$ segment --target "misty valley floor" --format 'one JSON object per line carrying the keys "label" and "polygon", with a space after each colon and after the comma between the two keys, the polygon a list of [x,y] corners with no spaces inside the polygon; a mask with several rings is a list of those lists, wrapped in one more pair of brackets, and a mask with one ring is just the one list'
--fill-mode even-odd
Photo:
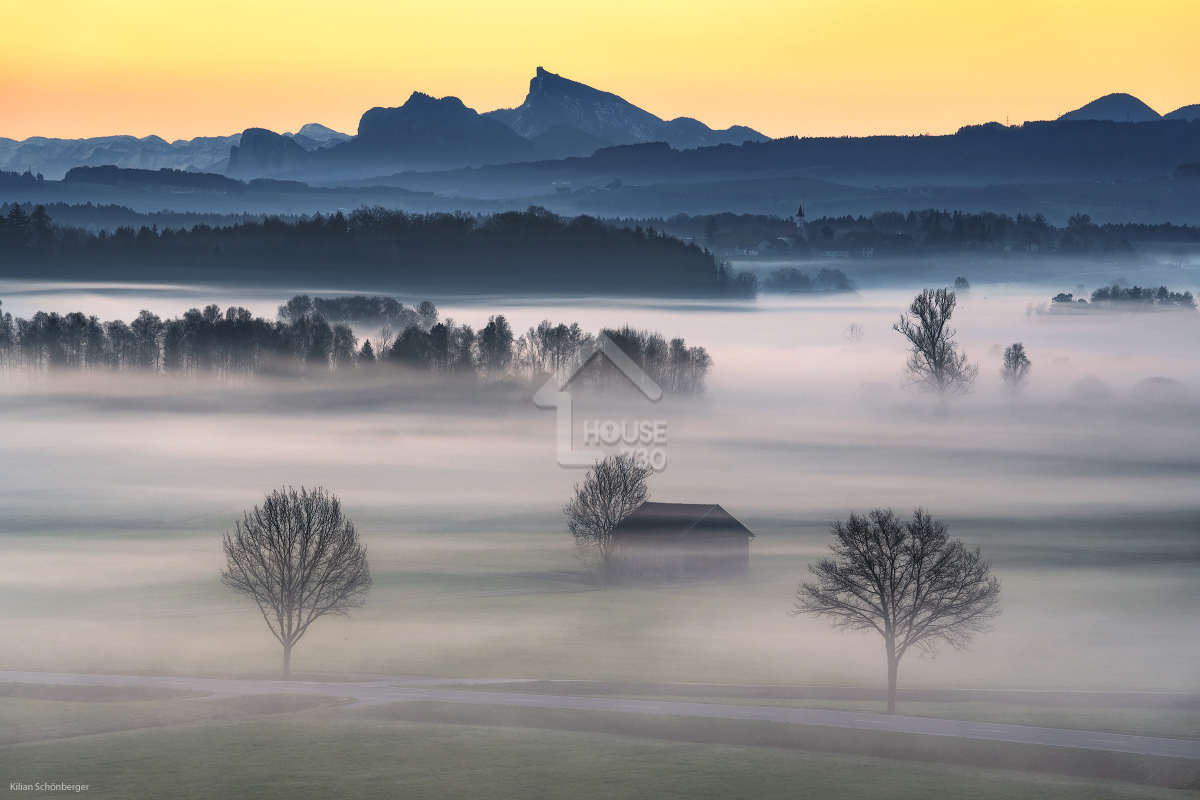
{"label": "misty valley floor", "polygon": [[[322,619],[297,647],[293,668],[306,675],[436,676],[874,688],[885,676],[878,637],[832,631],[823,621],[788,616],[797,584],[828,545],[830,521],[876,506],[927,507],[971,547],[980,546],[1002,582],[1003,615],[966,651],[904,660],[901,688],[1196,693],[1200,688],[1200,531],[1197,316],[1048,316],[1032,311],[1045,288],[975,289],[955,320],[969,355],[982,364],[978,390],[941,413],[899,387],[904,351],[889,328],[910,292],[864,292],[853,297],[764,299],[752,308],[608,304],[514,305],[503,307],[518,332],[544,318],[579,321],[588,331],[627,321],[706,346],[716,362],[705,398],[653,408],[669,425],[669,468],[650,482],[653,500],[720,503],[756,533],[746,580],[598,588],[577,559],[559,510],[579,475],[554,463],[553,415],[526,403],[445,397],[421,379],[217,382],[106,376],[13,378],[0,385],[0,539],[5,563],[0,575],[0,670],[272,677],[280,655],[254,610],[220,586],[220,536],[243,510],[279,484],[324,485],[339,495],[367,545],[374,584],[366,606],[346,619]],[[291,797],[303,794],[433,797],[878,797],[1115,798],[1195,796],[1146,786],[793,747],[686,741],[573,719],[458,718],[438,707],[370,711],[341,704],[332,679],[328,698],[82,697],[26,687],[0,690],[0,779],[88,781],[99,796]],[[911,715],[1192,739],[1200,738],[1196,708],[901,700],[900,711]],[[140,307],[177,315],[198,297],[87,291],[22,297],[4,305],[132,317]],[[1029,392],[1012,404],[995,377],[999,347],[1023,340],[1036,363]],[[626,696],[871,711],[878,700],[754,699],[642,689]],[[1163,403],[1138,394],[1142,379],[1165,375],[1184,385],[1184,397]],[[442,310],[472,325],[496,310],[485,302]],[[265,291],[254,298],[256,313],[271,313],[281,299]],[[843,335],[852,323],[866,331],[858,344]]]}

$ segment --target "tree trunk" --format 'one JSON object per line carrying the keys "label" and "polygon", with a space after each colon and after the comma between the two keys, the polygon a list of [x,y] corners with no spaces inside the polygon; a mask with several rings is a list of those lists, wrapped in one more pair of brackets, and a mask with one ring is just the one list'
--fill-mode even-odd
{"label": "tree trunk", "polygon": [[898,659],[895,654],[894,644],[889,642],[887,647],[888,673],[888,698],[887,713],[891,714],[895,713],[896,707],[897,674],[898,672]]}
{"label": "tree trunk", "polygon": [[290,644],[284,646],[283,651],[282,674],[282,680],[290,680],[290,668],[292,645]]}
{"label": "tree trunk", "polygon": [[606,587],[610,587],[618,582],[619,564],[618,558],[612,547],[601,553],[600,576],[602,585]]}

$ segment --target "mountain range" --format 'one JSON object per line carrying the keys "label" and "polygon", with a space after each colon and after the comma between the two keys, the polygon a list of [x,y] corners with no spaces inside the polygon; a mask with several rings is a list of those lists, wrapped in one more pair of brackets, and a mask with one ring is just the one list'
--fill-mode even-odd
{"label": "mountain range", "polygon": [[618,180],[630,183],[667,169],[727,179],[751,174],[906,184],[954,180],[1009,182],[1011,176],[1104,179],[1166,174],[1192,157],[1194,132],[1186,121],[1200,119],[1200,105],[1186,106],[1163,116],[1129,93],[1103,96],[1054,120],[1009,127],[995,123],[966,127],[953,136],[915,137],[891,136],[771,139],[744,125],[716,130],[689,116],[666,120],[619,97],[537,67],[521,105],[479,113],[456,98],[413,92],[401,106],[371,108],[363,114],[353,137],[314,122],[286,134],[252,127],[239,134],[169,142],[159,137],[114,136],[72,140],[35,137],[21,141],[0,138],[0,170],[31,171],[55,180],[73,167],[110,165],[138,169],[167,169],[221,173],[238,179],[283,178],[318,184],[392,185],[413,190],[496,198],[532,190],[572,191]]}
{"label": "mountain range", "polygon": [[[0,137],[0,170],[40,173],[51,179],[61,178],[73,166],[114,166],[145,169],[174,169],[225,172],[231,149],[239,144],[244,134],[223,135],[169,141],[154,135],[143,137],[119,135],[74,139],[35,137],[19,140]],[[350,139],[348,135],[316,123],[308,123],[294,133],[280,135],[307,151],[315,150]]]}
{"label": "mountain range", "polygon": [[31,171],[57,180],[72,167],[109,165],[145,169],[175,169],[222,172],[239,177],[280,176],[331,179],[358,177],[410,169],[436,169],[586,155],[608,146],[663,141],[678,149],[767,140],[766,136],[744,125],[716,131],[694,118],[663,119],[615,95],[560,76],[538,67],[521,106],[478,114],[455,97],[436,98],[416,90],[400,107],[375,107],[363,113],[355,137],[312,122],[291,134],[253,127],[235,135],[167,141],[159,137],[114,136],[72,140],[35,137],[21,141],[0,138],[0,170]]}
{"label": "mountain range", "polygon": [[442,171],[402,173],[361,182],[361,186],[389,185],[411,191],[497,200],[523,198],[553,192],[559,201],[583,201],[592,209],[613,199],[611,213],[621,213],[616,198],[668,185],[684,186],[693,200],[707,194],[715,205],[732,206],[739,191],[778,197],[785,182],[815,181],[872,188],[902,187],[915,198],[936,186],[976,187],[990,191],[1017,183],[1091,186],[1101,183],[1154,183],[1163,192],[1173,192],[1170,179],[1180,165],[1200,162],[1200,120],[1179,120],[1134,124],[1089,120],[1028,122],[1016,127],[993,123],[967,127],[949,135],[850,137],[788,137],[762,142],[679,150],[659,142],[603,148],[590,156]]}
{"label": "mountain range", "polygon": [[[117,204],[146,211],[306,214],[375,206],[418,212],[433,211],[491,212],[539,206],[563,214],[611,217],[670,217],[677,214],[744,213],[791,215],[799,204],[827,216],[936,208],[1043,215],[1061,224],[1081,212],[1103,222],[1200,222],[1200,119],[1126,123],[1101,120],[1064,120],[1009,126],[994,123],[966,127],[949,135],[795,138],[678,150],[661,141],[602,148],[587,156],[369,176],[357,181],[316,183],[257,177],[238,181],[224,175],[109,168],[74,168],[62,182],[0,173],[0,202]],[[259,142],[285,146],[284,158],[305,152],[279,133],[243,133],[239,151]]]}
{"label": "mountain range", "polygon": [[617,96],[560,76],[538,67],[521,106],[479,113],[455,97],[436,98],[416,91],[400,107],[370,109],[362,115],[355,138],[323,148],[298,148],[282,136],[254,128],[243,133],[243,144],[231,151],[229,173],[242,177],[282,175],[327,181],[378,175],[388,172],[444,169],[590,155],[601,148],[661,141],[677,149],[768,141],[768,137],[744,125],[716,131],[694,118],[663,119]]}

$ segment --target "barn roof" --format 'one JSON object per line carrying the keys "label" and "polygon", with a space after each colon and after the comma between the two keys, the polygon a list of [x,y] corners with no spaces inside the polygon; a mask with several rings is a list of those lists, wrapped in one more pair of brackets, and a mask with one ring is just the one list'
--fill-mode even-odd
{"label": "barn roof", "polygon": [[701,504],[645,502],[619,524],[614,532],[618,533],[653,534],[673,534],[717,532],[741,534],[753,538],[753,533],[718,504]]}

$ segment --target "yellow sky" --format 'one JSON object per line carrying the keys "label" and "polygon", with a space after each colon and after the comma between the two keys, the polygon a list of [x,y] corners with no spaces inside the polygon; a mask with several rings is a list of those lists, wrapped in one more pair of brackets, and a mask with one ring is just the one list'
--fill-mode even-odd
{"label": "yellow sky", "polygon": [[1131,91],[1162,113],[1200,100],[1200,3],[1195,0],[1010,0],[947,2],[932,0],[726,0],[498,2],[447,0],[422,4],[374,0],[40,0],[8,8],[0,32],[0,136],[88,136],[117,133],[174,137],[231,133],[256,124],[283,132],[315,120],[352,133],[363,110],[374,105],[400,105],[414,88],[439,96],[453,93],[478,111],[519,104],[536,66],[609,90],[665,118],[688,114],[718,128],[741,122],[772,135],[950,132],[963,123],[1050,118],[1109,91]]}

